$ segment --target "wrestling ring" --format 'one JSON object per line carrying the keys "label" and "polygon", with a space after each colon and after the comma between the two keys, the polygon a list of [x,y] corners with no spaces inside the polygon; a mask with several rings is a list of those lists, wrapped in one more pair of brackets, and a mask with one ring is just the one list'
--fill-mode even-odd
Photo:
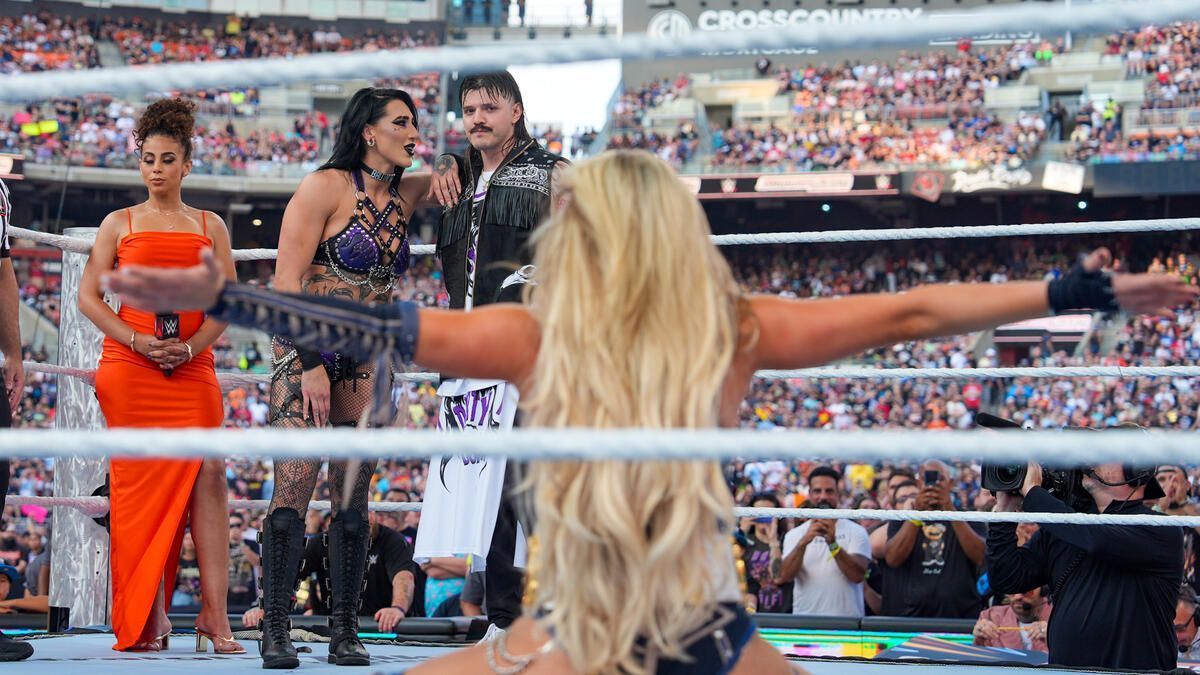
{"label": "wrestling ring", "polygon": [[[234,447],[238,457],[327,456],[367,459],[465,453],[521,459],[822,459],[868,461],[918,461],[931,458],[1006,461],[1034,459],[1057,465],[1129,460],[1134,446],[1138,463],[1200,463],[1200,444],[1183,432],[1111,432],[1083,437],[1040,431],[1023,432],[1019,444],[1004,433],[906,431],[798,432],[517,431],[490,435],[482,448],[478,436],[390,430],[312,432],[252,431],[173,431],[169,437],[150,431],[105,431],[90,385],[100,348],[100,333],[75,309],[78,286],[94,230],[82,229],[63,236],[12,228],[13,236],[63,249],[61,364],[25,363],[26,370],[61,377],[56,432],[13,431],[2,434],[4,456],[57,458],[54,497],[10,497],[9,505],[54,510],[52,575],[50,625],[33,626],[28,615],[0,615],[0,629],[35,642],[35,656],[16,667],[31,675],[69,671],[221,673],[259,669],[252,631],[234,633],[249,649],[241,657],[193,653],[188,616],[172,616],[176,629],[171,647],[159,653],[114,653],[108,631],[107,534],[91,520],[107,513],[107,500],[93,495],[103,478],[107,456],[227,456]],[[667,41],[644,37],[506,46],[482,50],[443,48],[416,53],[386,52],[240,62],[236,64],[155,66],[122,73],[51,73],[0,80],[0,99],[18,100],[104,90],[122,92],[287,82],[493,67],[498,63],[542,63],[617,57],[631,59],[800,44],[825,48],[908,45],[940,35],[969,33],[980,26],[1016,31],[1035,23],[1046,31],[1076,29],[1099,31],[1200,16],[1200,1],[1170,0],[1152,3],[1096,4],[1073,8],[1024,6],[960,14],[952,19],[914,19],[901,31],[872,24],[799,26],[753,34],[727,33]],[[760,614],[756,619],[763,637],[815,674],[958,672],[986,674],[1025,672],[1040,661],[1035,654],[969,646],[971,621],[880,618],[850,619]],[[719,245],[795,244],[973,237],[1200,231],[1200,218],[1133,221],[784,233],[714,237]],[[847,380],[1057,378],[1188,378],[1200,376],[1200,367],[1123,367],[887,369],[839,367],[758,373],[759,378]],[[486,626],[472,619],[405,619],[392,634],[376,633],[374,622],[364,617],[361,634],[373,657],[371,672],[395,673],[478,640]],[[858,510],[740,508],[736,516],[992,522],[1063,522],[1082,527],[1113,523],[1200,528],[1200,517]],[[302,672],[336,672],[325,660],[318,618],[295,617],[298,642],[312,648],[300,656]],[[264,382],[265,376],[219,372],[223,389]],[[274,250],[235,250],[237,260],[273,259]],[[372,503],[372,510],[420,511],[420,504]],[[437,373],[399,373],[404,380],[437,381]],[[265,502],[231,501],[232,508],[265,508]],[[1042,673],[1097,672],[1042,667]],[[434,253],[429,246],[412,248],[414,256]],[[313,502],[310,508],[328,510],[329,503]]]}

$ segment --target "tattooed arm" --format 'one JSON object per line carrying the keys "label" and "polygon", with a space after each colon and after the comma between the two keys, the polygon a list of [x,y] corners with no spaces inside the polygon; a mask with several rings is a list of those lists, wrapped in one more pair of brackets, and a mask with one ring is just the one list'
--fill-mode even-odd
{"label": "tattooed arm", "polygon": [[769,577],[773,583],[781,584],[782,570],[782,561],[781,544],[777,539],[770,542],[769,555]]}
{"label": "tattooed arm", "polygon": [[461,173],[462,161],[457,156],[450,154],[443,154],[435,160],[426,201],[436,201],[445,208],[452,206],[458,202],[462,192],[462,180]]}

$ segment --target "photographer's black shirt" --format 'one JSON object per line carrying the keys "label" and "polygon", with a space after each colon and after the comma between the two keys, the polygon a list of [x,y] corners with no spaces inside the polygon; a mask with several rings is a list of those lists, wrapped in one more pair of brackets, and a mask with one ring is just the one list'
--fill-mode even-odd
{"label": "photographer's black shirt", "polygon": [[[982,608],[981,599],[976,590],[978,570],[959,543],[952,524],[948,522],[928,522],[921,527],[909,557],[898,567],[883,566],[883,593],[882,616],[954,618],[977,618]],[[888,524],[888,540],[897,535],[904,523],[893,521]],[[969,527],[982,536],[986,533],[980,523],[968,523]]]}
{"label": "photographer's black shirt", "polygon": [[[1142,526],[1044,524],[1024,547],[1016,546],[1016,524],[998,522],[990,527],[986,546],[990,585],[999,594],[1024,592],[1045,584],[1052,588],[1053,610],[1048,623],[1049,662],[1063,666],[1169,670],[1176,667],[1176,639],[1172,623],[1183,569],[1181,528]],[[1073,513],[1071,509],[1041,487],[1030,490],[1024,501],[1025,512]],[[1140,502],[1112,502],[1104,513],[1159,515]]]}
{"label": "photographer's black shirt", "polygon": [[[392,585],[395,575],[402,571],[415,572],[411,546],[402,535],[386,526],[380,526],[375,537],[370,542],[364,576],[366,583],[358,610],[358,616],[373,616],[378,610],[393,605]],[[328,550],[324,536],[310,537],[306,543],[304,566],[301,578],[315,572],[320,587],[313,601],[313,613],[317,615],[330,614],[328,603],[329,576],[327,566]]]}

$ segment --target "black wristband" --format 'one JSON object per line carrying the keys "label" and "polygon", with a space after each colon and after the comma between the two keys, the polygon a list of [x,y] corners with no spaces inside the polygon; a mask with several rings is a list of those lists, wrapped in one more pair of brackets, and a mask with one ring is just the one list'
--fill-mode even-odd
{"label": "black wristband", "polygon": [[297,357],[304,371],[313,370],[324,365],[324,360],[320,352],[296,347]]}
{"label": "black wristband", "polygon": [[1084,269],[1081,263],[1076,263],[1063,278],[1048,283],[1048,302],[1053,313],[1057,314],[1068,310],[1091,309],[1107,312],[1118,312],[1120,308],[1116,300],[1110,275],[1100,271],[1091,272]]}

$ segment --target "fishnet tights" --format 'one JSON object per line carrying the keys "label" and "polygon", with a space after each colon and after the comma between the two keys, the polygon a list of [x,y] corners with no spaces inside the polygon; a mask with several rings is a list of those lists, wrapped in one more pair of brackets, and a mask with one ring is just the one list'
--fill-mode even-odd
{"label": "fishnet tights", "polygon": [[[318,460],[296,459],[279,459],[274,462],[275,486],[269,512],[282,508],[293,508],[303,516],[314,493],[322,462]],[[334,512],[349,509],[357,510],[366,520],[370,482],[375,468],[375,461],[335,460],[329,462],[330,496]],[[302,369],[298,359],[294,359],[272,378],[269,419],[272,428],[289,429],[313,429],[312,421],[304,419],[301,386]],[[355,376],[330,383],[330,426],[355,427],[371,401],[374,375],[369,364],[360,364],[355,371]],[[274,347],[275,363],[280,362],[289,352],[276,343]]]}

